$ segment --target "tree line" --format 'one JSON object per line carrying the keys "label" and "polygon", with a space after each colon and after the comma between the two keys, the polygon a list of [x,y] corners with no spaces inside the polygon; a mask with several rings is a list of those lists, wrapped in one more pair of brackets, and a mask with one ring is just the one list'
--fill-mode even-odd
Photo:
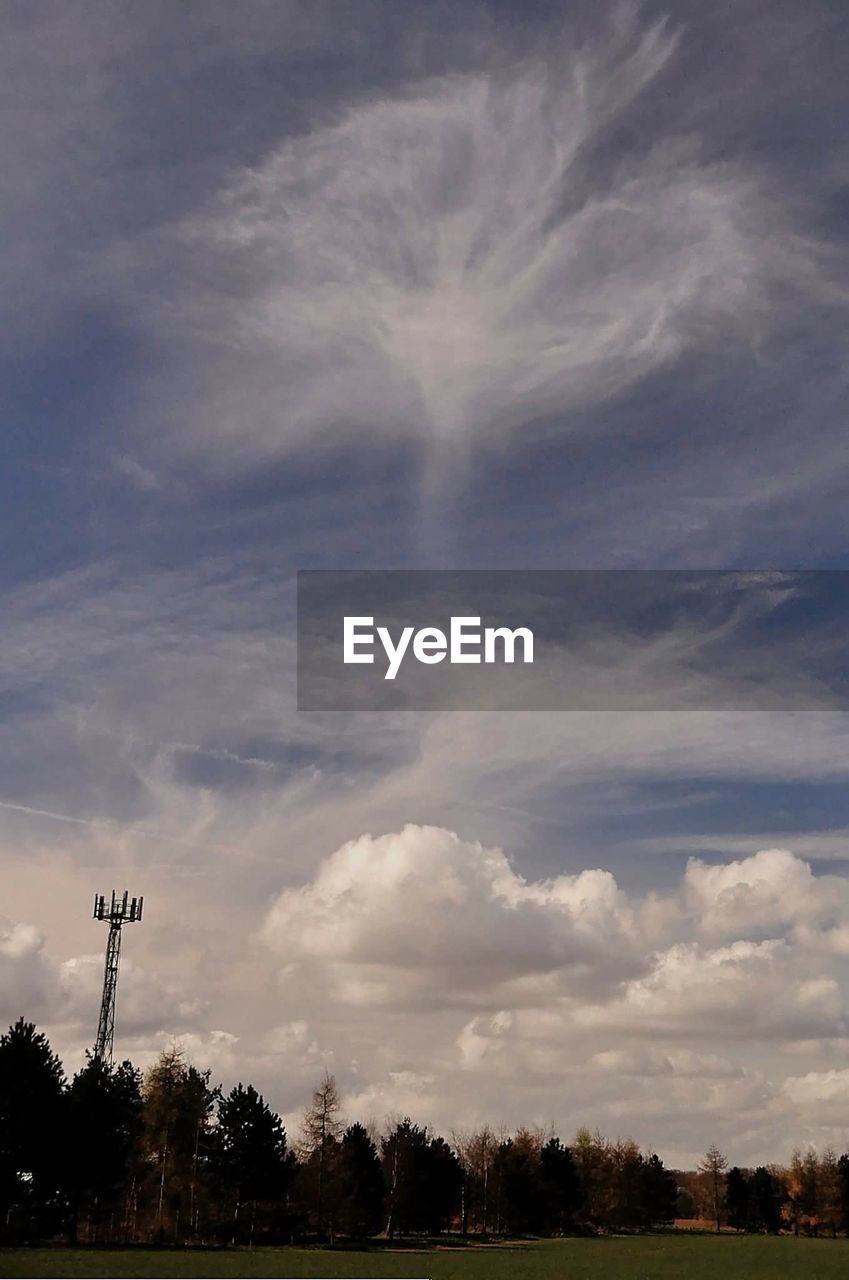
{"label": "tree line", "polygon": [[804,1152],[794,1149],[788,1166],[760,1166],[752,1170],[729,1165],[717,1146],[711,1145],[695,1174],[679,1173],[679,1207],[684,1215],[709,1219],[717,1230],[724,1226],[740,1231],[776,1234],[783,1231],[814,1236],[835,1236],[849,1233],[849,1152],[839,1156],[830,1146],[820,1153],[811,1146]]}
{"label": "tree line", "polygon": [[845,1231],[849,1225],[849,1156],[798,1156],[787,1171],[729,1169],[714,1147],[696,1174],[674,1173],[630,1140],[612,1142],[583,1128],[568,1146],[555,1134],[523,1129],[509,1136],[485,1128],[444,1138],[406,1116],[389,1122],[382,1131],[344,1120],[335,1079],[326,1072],[305,1111],[299,1137],[291,1144],[281,1119],[250,1083],[225,1091],[175,1047],[164,1051],[144,1074],[127,1061],[112,1067],[93,1057],[69,1080],[44,1034],[22,1018],[0,1038],[0,1239],[8,1243],[64,1238],[75,1243],[245,1244],[442,1234],[451,1231],[482,1235],[551,1235],[604,1230],[642,1230],[671,1224],[676,1217],[703,1216],[739,1230]]}

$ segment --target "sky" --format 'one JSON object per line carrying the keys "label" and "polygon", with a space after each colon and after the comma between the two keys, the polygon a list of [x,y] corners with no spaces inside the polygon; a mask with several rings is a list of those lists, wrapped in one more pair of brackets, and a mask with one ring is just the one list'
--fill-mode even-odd
{"label": "sky", "polygon": [[4,424],[0,478],[0,1019],[35,1019],[74,1071],[95,1035],[106,930],[90,918],[94,892],[144,893],[145,920],[125,933],[115,1051],[144,1065],[174,1040],[226,1085],[251,1079],[297,1132],[298,1115],[325,1066],[336,1074],[348,1116],[368,1121],[406,1113],[448,1134],[478,1126],[552,1125],[568,1139],[581,1124],[635,1140],[686,1167],[714,1140],[735,1164],[786,1159],[793,1144],[849,1145],[849,718],[834,705],[778,710],[298,713],[295,694],[295,571],[316,568],[846,569],[847,94],[848,27],[838,0],[737,0],[714,4],[240,0],[8,2],[0,65],[4,235],[0,258],[0,387]]}

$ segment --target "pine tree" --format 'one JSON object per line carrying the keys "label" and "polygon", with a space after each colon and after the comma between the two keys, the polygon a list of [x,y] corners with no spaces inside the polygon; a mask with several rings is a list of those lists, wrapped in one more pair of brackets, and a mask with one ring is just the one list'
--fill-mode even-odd
{"label": "pine tree", "polygon": [[540,1234],[544,1231],[546,1206],[541,1168],[541,1142],[539,1136],[521,1128],[515,1135],[500,1144],[495,1161],[495,1171],[498,1184],[500,1213],[504,1229],[509,1233],[519,1235]]}
{"label": "pine tree", "polygon": [[65,1079],[61,1064],[44,1035],[21,1017],[0,1039],[0,1231],[11,1235],[15,1229],[38,1236],[58,1228],[64,1212],[62,1196],[63,1169],[62,1164],[67,1116]]}
{"label": "pine tree", "polygon": [[571,1150],[555,1136],[542,1147],[539,1158],[544,1228],[547,1234],[561,1234],[573,1227],[582,1199],[582,1192],[579,1172]]}
{"label": "pine tree", "polygon": [[747,1226],[750,1231],[777,1234],[780,1228],[781,1213],[780,1198],[780,1190],[776,1179],[766,1167],[759,1166],[750,1177],[748,1189]]}
{"label": "pine tree", "polygon": [[840,1208],[840,1228],[849,1236],[849,1153],[844,1153],[839,1158],[837,1163],[838,1189]]}
{"label": "pine tree", "polygon": [[128,1178],[133,1154],[141,1134],[141,1074],[127,1061],[114,1068],[91,1056],[86,1065],[74,1078],[70,1087],[68,1101],[68,1156],[66,1177],[70,1211],[69,1234],[72,1241],[76,1240],[81,1215],[87,1218],[89,1240],[98,1241],[103,1223],[112,1222],[111,1238],[115,1239],[117,1218],[118,1235],[124,1233],[122,1206],[126,1200]]}
{"label": "pine tree", "polygon": [[380,1159],[375,1145],[364,1126],[358,1123],[348,1126],[341,1140],[339,1156],[340,1227],[348,1236],[357,1239],[365,1239],[377,1233],[381,1228],[384,1191],[384,1178]]}
{"label": "pine tree", "polygon": [[422,1158],[421,1153],[427,1145],[427,1131],[412,1123],[408,1117],[396,1124],[391,1132],[382,1139],[382,1164],[386,1189],[386,1234],[391,1239],[397,1233],[403,1234],[418,1227],[419,1221],[416,1202]]}
{"label": "pine tree", "polygon": [[749,1207],[749,1180],[745,1172],[735,1165],[728,1171],[726,1183],[726,1218],[728,1225],[738,1231],[748,1230],[750,1224]]}
{"label": "pine tree", "polygon": [[425,1229],[432,1234],[439,1234],[450,1229],[451,1222],[460,1205],[463,1176],[460,1162],[448,1143],[440,1136],[430,1137],[425,1153],[420,1192],[423,1200],[423,1213]]}
{"label": "pine tree", "polygon": [[219,1098],[215,1136],[210,1163],[212,1178],[228,1204],[227,1221],[233,1243],[243,1238],[252,1245],[256,1233],[258,1207],[284,1200],[294,1171],[294,1158],[287,1148],[286,1134],[279,1116],[271,1110],[253,1086],[243,1087],[240,1082],[226,1097]]}
{"label": "pine tree", "polygon": [[455,1214],[459,1212],[462,1186],[462,1168],[455,1154],[442,1138],[431,1138],[426,1128],[414,1124],[407,1118],[397,1124],[382,1140],[382,1162],[386,1187],[386,1233],[392,1238],[396,1233],[423,1232],[438,1233],[446,1228]]}
{"label": "pine tree", "polygon": [[666,1168],[658,1155],[653,1153],[643,1161],[641,1169],[641,1192],[643,1225],[651,1227],[668,1225],[674,1221],[677,1211],[678,1188],[675,1176]]}
{"label": "pine tree", "polygon": [[610,1149],[612,1164],[612,1199],[610,1217],[610,1225],[620,1229],[635,1229],[645,1225],[643,1198],[644,1181],[643,1156],[637,1144],[631,1139],[617,1142]]}

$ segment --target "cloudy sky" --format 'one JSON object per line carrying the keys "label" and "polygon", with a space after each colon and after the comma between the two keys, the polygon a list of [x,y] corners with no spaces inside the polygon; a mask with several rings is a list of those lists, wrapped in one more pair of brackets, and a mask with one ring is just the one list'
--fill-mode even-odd
{"label": "cloudy sky", "polygon": [[849,718],[828,707],[792,712],[297,714],[293,575],[298,568],[844,568],[849,466],[845,446],[848,26],[839,0],[736,0],[659,4],[237,0],[187,3],[7,2],[2,61],[4,241],[0,255],[3,431],[0,668],[0,1017],[37,1019],[73,1069],[95,1036],[105,930],[89,918],[94,891],[145,893],[146,921],[126,934],[116,1049],[143,1064],[176,1037],[225,1084],[250,1077],[292,1123],[324,1065],[336,1072],[351,1117],[410,1113],[445,1130],[526,1122],[628,1135],[688,1164],[714,1139],[739,1163],[785,1158],[794,1142],[849,1142]]}

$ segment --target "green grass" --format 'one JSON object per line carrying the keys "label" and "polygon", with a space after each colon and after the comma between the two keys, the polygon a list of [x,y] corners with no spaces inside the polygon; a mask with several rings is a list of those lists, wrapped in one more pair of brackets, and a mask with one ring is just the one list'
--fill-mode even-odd
{"label": "green grass", "polygon": [[0,1277],[431,1277],[435,1280],[592,1280],[785,1280],[842,1280],[849,1275],[849,1241],[699,1235],[682,1233],[634,1238],[579,1239],[508,1245],[398,1250],[380,1249],[368,1252],[286,1248],[246,1250],[80,1250],[62,1249],[0,1250]]}

